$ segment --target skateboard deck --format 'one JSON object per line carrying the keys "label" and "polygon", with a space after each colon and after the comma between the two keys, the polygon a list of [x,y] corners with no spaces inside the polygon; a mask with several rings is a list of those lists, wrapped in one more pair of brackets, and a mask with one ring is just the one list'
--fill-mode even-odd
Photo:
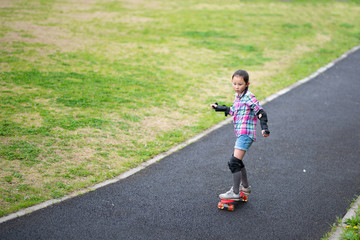
{"label": "skateboard deck", "polygon": [[222,210],[234,211],[235,210],[235,206],[240,202],[247,202],[248,200],[248,195],[244,194],[245,193],[240,193],[240,198],[235,200],[236,199],[220,199],[220,202],[218,204],[218,208]]}

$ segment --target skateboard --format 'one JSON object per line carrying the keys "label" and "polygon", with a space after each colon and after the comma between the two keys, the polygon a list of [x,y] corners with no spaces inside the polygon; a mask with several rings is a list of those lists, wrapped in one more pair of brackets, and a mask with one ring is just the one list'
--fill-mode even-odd
{"label": "skateboard", "polygon": [[218,208],[222,210],[234,211],[235,210],[235,206],[240,202],[247,202],[248,200],[248,195],[245,195],[247,194],[241,192],[240,194],[240,198],[235,200],[233,199],[221,199],[219,203],[218,204]]}

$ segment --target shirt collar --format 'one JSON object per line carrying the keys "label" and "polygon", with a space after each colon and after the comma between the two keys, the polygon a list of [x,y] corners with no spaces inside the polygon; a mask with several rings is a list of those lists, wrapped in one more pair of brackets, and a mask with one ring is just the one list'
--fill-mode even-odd
{"label": "shirt collar", "polygon": [[247,93],[249,90],[244,94],[238,95],[240,94],[236,93],[233,95],[237,98],[240,98],[247,94]]}

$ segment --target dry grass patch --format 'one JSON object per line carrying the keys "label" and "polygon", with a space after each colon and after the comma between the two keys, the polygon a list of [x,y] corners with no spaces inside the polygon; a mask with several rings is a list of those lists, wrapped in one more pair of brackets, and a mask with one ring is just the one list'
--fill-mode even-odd
{"label": "dry grass patch", "polygon": [[[193,112],[195,113],[190,115],[188,114],[184,114],[177,111],[171,111],[168,109],[152,108],[151,112],[152,112],[153,116],[149,116],[144,119],[140,124],[142,131],[146,132],[145,135],[151,138],[146,140],[153,140],[156,135],[160,132],[167,132],[173,129],[180,129],[186,126],[191,126],[192,123],[197,120],[196,110]],[[195,105],[194,108],[197,109]]]}
{"label": "dry grass patch", "polygon": [[288,51],[278,51],[271,49],[265,49],[264,54],[267,57],[272,57],[273,60],[265,63],[263,68],[260,70],[255,70],[250,72],[251,79],[251,83],[256,86],[260,86],[269,81],[268,79],[273,76],[280,72],[283,68],[293,65],[295,60],[299,59],[321,47],[325,44],[331,40],[331,37],[326,35],[321,34],[317,34],[314,41],[306,41],[298,44],[292,49],[290,55]]}
{"label": "dry grass patch", "polygon": [[17,123],[21,124],[28,127],[38,127],[42,126],[42,121],[43,121],[39,113],[18,113],[13,116],[13,121]]}
{"label": "dry grass patch", "polygon": [[[34,43],[47,44],[55,46],[60,50],[64,52],[77,50],[82,49],[84,45],[84,41],[77,39],[75,40],[72,36],[74,35],[69,30],[62,27],[56,26],[46,26],[31,22],[27,21],[16,21],[12,22],[7,22],[6,25],[14,30],[11,32],[7,32],[4,37],[0,38],[0,42],[22,42],[34,44]],[[52,53],[55,52],[51,49],[43,48],[45,49],[37,49],[38,54],[39,53],[43,52],[45,56]]]}

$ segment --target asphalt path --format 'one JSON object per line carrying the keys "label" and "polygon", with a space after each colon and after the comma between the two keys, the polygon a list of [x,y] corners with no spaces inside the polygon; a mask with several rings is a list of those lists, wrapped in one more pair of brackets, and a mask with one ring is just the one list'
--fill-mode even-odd
{"label": "asphalt path", "polygon": [[188,239],[320,239],[331,227],[338,217],[342,218],[356,196],[360,194],[360,166],[359,162],[360,148],[360,51],[358,50],[318,76],[268,103],[263,106],[268,113],[271,136],[265,139],[258,134],[258,141],[254,143],[244,159],[247,168],[249,181],[253,191],[247,203],[241,203],[233,213],[217,209],[218,194],[228,190],[232,184],[231,175],[227,167],[227,161],[231,156],[235,140],[232,124],[228,124],[216,130],[197,141],[139,172],[123,180],[21,217],[4,222],[0,226],[0,239]]}

